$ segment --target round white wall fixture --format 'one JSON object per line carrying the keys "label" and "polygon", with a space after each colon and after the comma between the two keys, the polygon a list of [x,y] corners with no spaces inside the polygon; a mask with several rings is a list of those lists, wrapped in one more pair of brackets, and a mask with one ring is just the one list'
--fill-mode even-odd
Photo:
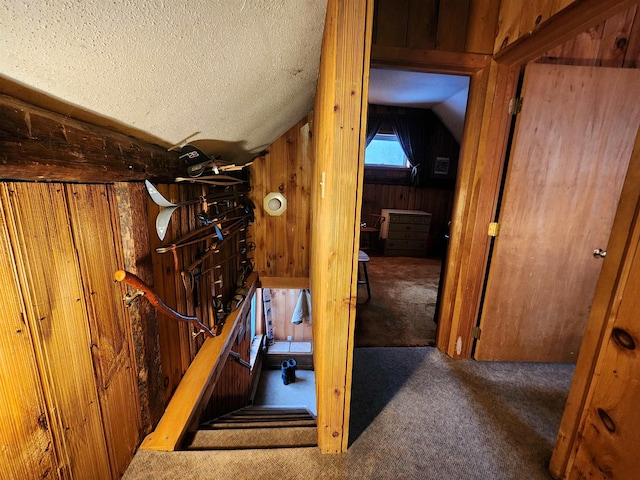
{"label": "round white wall fixture", "polygon": [[265,196],[263,203],[264,208],[267,213],[272,216],[279,216],[284,213],[287,207],[287,199],[281,193],[277,192],[271,192]]}

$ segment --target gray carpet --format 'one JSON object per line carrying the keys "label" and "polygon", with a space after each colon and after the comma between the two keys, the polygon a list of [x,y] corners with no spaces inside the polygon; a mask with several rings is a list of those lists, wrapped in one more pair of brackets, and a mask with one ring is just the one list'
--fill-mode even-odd
{"label": "gray carpet", "polygon": [[471,361],[453,361],[433,348],[426,347],[360,348],[355,350],[351,418],[351,444],[346,454],[322,456],[316,448],[203,452],[138,452],[125,475],[124,479],[369,479],[550,479],[547,469],[573,371],[573,365],[565,364],[482,363]]}

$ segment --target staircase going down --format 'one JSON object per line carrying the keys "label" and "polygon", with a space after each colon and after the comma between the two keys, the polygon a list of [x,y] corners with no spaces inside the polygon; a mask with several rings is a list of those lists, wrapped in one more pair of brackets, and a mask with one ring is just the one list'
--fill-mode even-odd
{"label": "staircase going down", "polygon": [[250,405],[200,425],[191,442],[186,446],[186,450],[215,450],[305,447],[317,446],[317,426],[315,417],[304,407],[286,407],[260,406]]}

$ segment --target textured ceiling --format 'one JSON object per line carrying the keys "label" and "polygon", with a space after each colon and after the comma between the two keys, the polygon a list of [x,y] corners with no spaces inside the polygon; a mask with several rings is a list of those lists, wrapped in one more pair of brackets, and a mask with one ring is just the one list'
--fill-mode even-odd
{"label": "textured ceiling", "polygon": [[188,0],[181,1],[98,0],[4,0],[0,5],[0,76],[153,136],[166,146],[179,143],[186,138],[210,154],[221,155],[227,160],[244,161],[264,148],[312,110],[317,79],[326,4],[326,0]]}

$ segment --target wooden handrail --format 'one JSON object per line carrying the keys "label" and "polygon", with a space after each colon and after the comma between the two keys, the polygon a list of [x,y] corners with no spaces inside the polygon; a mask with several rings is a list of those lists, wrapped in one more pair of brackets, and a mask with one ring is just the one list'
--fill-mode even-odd
{"label": "wooden handrail", "polygon": [[148,450],[173,451],[179,449],[182,441],[194,422],[198,421],[203,410],[210,399],[241,325],[251,308],[251,299],[255,292],[258,282],[258,275],[254,272],[247,279],[248,290],[244,300],[238,309],[230,313],[227,317],[221,332],[217,337],[207,338],[181,380],[155,430],[145,437],[139,449]]}

